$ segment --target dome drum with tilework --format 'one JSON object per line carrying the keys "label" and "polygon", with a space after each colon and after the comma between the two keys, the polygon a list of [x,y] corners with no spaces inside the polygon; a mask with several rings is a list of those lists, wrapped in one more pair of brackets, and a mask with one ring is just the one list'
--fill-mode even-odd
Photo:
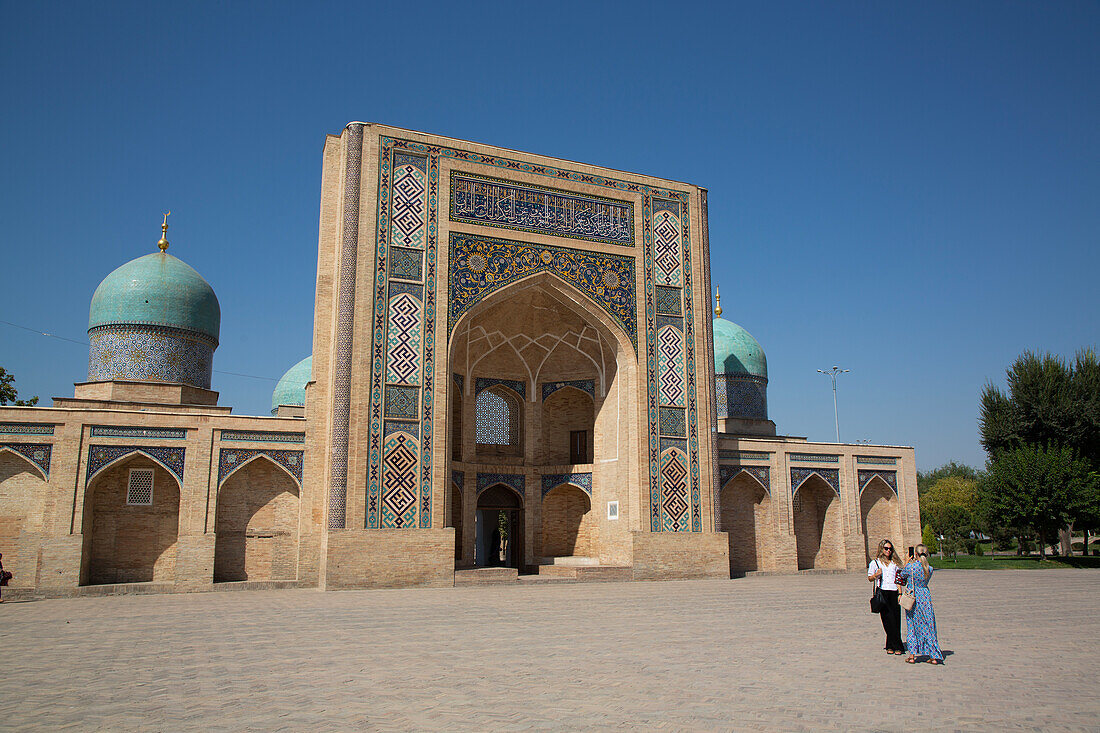
{"label": "dome drum with tilework", "polygon": [[271,403],[271,415],[278,415],[280,407],[305,407],[305,387],[312,377],[312,355],[292,366],[279,380],[273,393]]}
{"label": "dome drum with tilework", "polygon": [[747,330],[732,322],[718,317],[713,320],[714,350],[718,418],[743,418],[767,420],[767,364],[763,349]]}

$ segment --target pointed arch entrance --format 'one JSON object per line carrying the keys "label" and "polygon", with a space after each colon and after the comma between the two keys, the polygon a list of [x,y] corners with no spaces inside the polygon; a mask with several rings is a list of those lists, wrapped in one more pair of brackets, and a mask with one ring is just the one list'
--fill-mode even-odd
{"label": "pointed arch entrance", "polygon": [[730,571],[732,576],[739,576],[745,573],[768,569],[773,566],[767,551],[773,545],[774,527],[770,520],[772,507],[770,494],[759,480],[743,469],[727,481],[720,491],[720,531],[728,533]]}
{"label": "pointed arch entrance", "polygon": [[475,565],[482,567],[509,567],[524,569],[524,503],[522,497],[511,487],[498,482],[478,495],[476,519]]}
{"label": "pointed arch entrance", "polygon": [[803,481],[796,489],[792,498],[798,570],[818,569],[845,569],[845,564],[841,500],[836,491],[816,471]]}
{"label": "pointed arch entrance", "polygon": [[25,553],[26,557],[20,556],[20,534],[42,532],[43,502],[47,493],[45,473],[40,466],[36,465],[25,456],[11,449],[0,448],[0,549],[6,569],[14,572],[13,584],[34,584],[34,553]]}
{"label": "pointed arch entrance", "polygon": [[291,580],[297,577],[299,501],[299,488],[296,480],[287,470],[262,453],[247,461],[225,478],[218,489],[215,514],[215,533],[214,582],[239,581]]}
{"label": "pointed arch entrance", "polygon": [[867,563],[876,555],[879,540],[886,539],[896,542],[902,536],[898,497],[892,488],[880,476],[873,476],[862,488],[860,494],[860,508],[861,528],[866,541]]}

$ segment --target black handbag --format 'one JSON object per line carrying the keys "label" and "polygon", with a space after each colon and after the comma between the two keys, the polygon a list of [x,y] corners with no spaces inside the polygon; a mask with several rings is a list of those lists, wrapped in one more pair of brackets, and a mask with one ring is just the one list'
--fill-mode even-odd
{"label": "black handbag", "polygon": [[870,609],[873,614],[880,614],[886,610],[887,606],[887,602],[881,587],[881,578],[876,583],[870,601]]}

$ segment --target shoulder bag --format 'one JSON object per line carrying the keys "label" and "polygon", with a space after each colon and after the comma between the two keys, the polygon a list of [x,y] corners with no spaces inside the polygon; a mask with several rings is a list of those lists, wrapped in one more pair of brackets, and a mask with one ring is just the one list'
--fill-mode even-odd
{"label": "shoulder bag", "polygon": [[[881,578],[876,581],[872,595],[870,599],[870,608],[872,613],[879,614],[886,610],[887,604],[881,588]],[[879,570],[882,570],[881,565],[879,565]]]}

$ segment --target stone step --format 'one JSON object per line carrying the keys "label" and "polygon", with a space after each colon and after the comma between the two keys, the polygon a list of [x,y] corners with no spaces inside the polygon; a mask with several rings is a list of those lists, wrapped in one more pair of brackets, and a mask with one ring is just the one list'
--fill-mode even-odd
{"label": "stone step", "polygon": [[517,582],[518,570],[514,568],[493,567],[491,568],[478,568],[460,569],[455,571],[455,586],[468,586],[513,584]]}
{"label": "stone step", "polygon": [[537,578],[541,581],[586,582],[621,581],[629,581],[633,579],[633,569],[629,566],[583,565],[570,566],[554,565],[540,565],[538,576],[526,576],[520,580],[528,578]]}

